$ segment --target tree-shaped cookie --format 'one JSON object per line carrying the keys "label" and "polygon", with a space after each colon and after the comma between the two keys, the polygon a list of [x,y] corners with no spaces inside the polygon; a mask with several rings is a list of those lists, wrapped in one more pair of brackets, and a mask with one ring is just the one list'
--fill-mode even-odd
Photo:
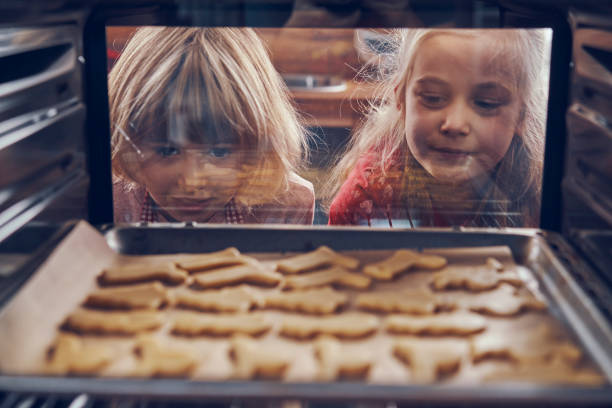
{"label": "tree-shaped cookie", "polygon": [[478,291],[494,289],[502,283],[507,283],[517,287],[523,286],[524,282],[518,274],[516,270],[506,270],[501,263],[493,258],[488,258],[485,264],[475,267],[459,267],[449,268],[434,274],[432,278],[432,287],[437,290],[462,289],[473,291]]}
{"label": "tree-shaped cookie", "polygon": [[204,288],[217,288],[229,285],[234,285],[242,283],[248,283],[263,286],[274,286],[281,282],[283,276],[276,272],[267,269],[258,262],[250,262],[244,264],[206,271],[194,275],[194,283],[197,287]]}
{"label": "tree-shaped cookie", "polygon": [[154,338],[150,337],[142,337],[137,340],[134,351],[138,358],[137,364],[133,374],[136,376],[145,377],[159,376],[164,377],[177,377],[188,376],[197,365],[197,359],[195,351],[186,347],[180,347],[175,345],[165,344]]}
{"label": "tree-shaped cookie", "polygon": [[239,285],[241,286],[201,291],[186,290],[182,290],[175,293],[174,298],[175,304],[181,307],[204,311],[223,312],[246,312],[252,308],[263,304],[263,295],[255,288],[245,285]]}
{"label": "tree-shaped cookie", "polygon": [[289,367],[293,358],[292,354],[288,350],[281,347],[275,347],[265,346],[250,337],[243,335],[235,335],[231,341],[230,352],[234,365],[233,377],[237,379],[242,379],[246,380],[258,377],[281,379]]}
{"label": "tree-shaped cookie", "polygon": [[460,367],[462,358],[468,351],[468,346],[466,341],[458,339],[430,339],[426,340],[414,339],[402,339],[395,342],[393,346],[393,352],[395,356],[410,367],[411,377],[412,381],[419,384],[430,384],[435,382],[443,376],[457,371]]}
{"label": "tree-shaped cookie", "polygon": [[483,331],[487,326],[487,322],[485,318],[477,314],[468,312],[454,312],[422,316],[392,315],[387,317],[384,323],[387,331],[391,333],[400,334],[433,335],[469,335]]}
{"label": "tree-shaped cookie", "polygon": [[359,265],[359,260],[338,253],[326,246],[322,246],[313,251],[288,258],[282,260],[277,263],[277,270],[287,274],[294,274],[308,271],[323,267],[334,265],[341,266],[348,269],[356,269]]}
{"label": "tree-shaped cookie", "polygon": [[542,325],[531,330],[518,333],[509,333],[505,331],[489,331],[473,338],[470,345],[472,358],[475,362],[490,358],[507,359],[524,364],[535,364],[545,362],[560,361],[572,366],[576,365],[582,358],[582,351],[572,343],[559,337],[551,327],[546,325]]}
{"label": "tree-shaped cookie", "polygon": [[287,311],[292,311],[317,314],[331,314],[348,303],[348,296],[344,293],[325,287],[326,288],[310,289],[301,291],[279,292],[267,294],[264,299],[264,303],[265,307],[276,308]]}
{"label": "tree-shaped cookie", "polygon": [[355,302],[356,307],[363,310],[386,313],[430,314],[434,313],[440,308],[446,306],[446,303],[426,289],[421,288],[419,289],[409,289],[389,291],[377,291],[369,293],[360,294],[356,297]]}
{"label": "tree-shaped cookie", "polygon": [[447,264],[447,260],[441,256],[433,255],[426,255],[412,250],[400,249],[395,252],[391,257],[379,262],[371,263],[363,267],[363,273],[380,280],[391,280],[397,275],[412,268],[432,270],[440,269]]}
{"label": "tree-shaped cookie", "polygon": [[314,343],[315,354],[318,360],[319,368],[317,379],[321,381],[333,381],[342,377],[348,377],[353,378],[366,376],[373,363],[373,357],[370,351],[365,347],[357,348],[354,345],[348,346],[333,337],[327,336],[321,336]]}
{"label": "tree-shaped cookie", "polygon": [[268,331],[272,325],[267,318],[263,315],[251,313],[227,314],[210,314],[183,312],[176,317],[171,330],[173,334],[188,336],[199,336],[203,335],[218,336],[227,336],[235,334],[240,334],[259,335]]}
{"label": "tree-shaped cookie", "polygon": [[347,287],[355,289],[363,289],[368,288],[371,284],[371,278],[362,274],[350,272],[340,266],[332,266],[323,270],[305,273],[298,275],[285,278],[284,287],[288,289],[304,289],[331,285]]}
{"label": "tree-shaped cookie", "polygon": [[539,311],[546,310],[547,306],[545,302],[536,298],[530,293],[525,290],[520,292],[510,285],[502,284],[495,290],[472,294],[468,297],[457,300],[456,305],[465,309],[468,309],[481,314],[496,316],[513,316],[526,311]]}
{"label": "tree-shaped cookie", "polygon": [[303,339],[326,334],[341,338],[358,338],[367,336],[372,334],[378,329],[379,321],[377,317],[370,314],[355,312],[349,312],[330,316],[314,317],[295,315],[291,316],[287,316],[282,319],[280,333],[285,336],[294,338]]}
{"label": "tree-shaped cookie", "polygon": [[96,374],[110,363],[112,356],[112,352],[110,348],[102,345],[87,345],[77,336],[65,333],[60,333],[50,348],[47,357],[46,371],[50,374],[63,375],[71,374],[88,375]]}

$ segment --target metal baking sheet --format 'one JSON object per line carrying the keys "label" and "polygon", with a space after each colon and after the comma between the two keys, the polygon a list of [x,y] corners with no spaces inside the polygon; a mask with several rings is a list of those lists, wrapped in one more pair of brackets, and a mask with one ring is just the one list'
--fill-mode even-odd
{"label": "metal baking sheet", "polygon": [[[531,269],[539,282],[541,291],[549,300],[551,313],[566,326],[595,362],[610,383],[612,379],[612,337],[609,325],[556,257],[543,235],[536,230],[512,230],[501,232],[497,230],[398,230],[359,228],[318,228],[218,226],[151,226],[107,227],[101,228],[109,245],[116,253],[134,255],[207,252],[234,246],[243,252],[299,252],[326,245],[338,250],[416,248],[474,247],[505,245],[510,248],[516,263]],[[453,401],[488,404],[499,402],[599,403],[603,404],[612,402],[612,388],[545,387],[532,385],[490,385],[479,387],[438,385],[434,386],[401,386],[343,382],[326,384],[269,382],[265,381],[237,382],[213,382],[170,380],[55,378],[32,376],[0,376],[0,389],[62,393],[85,392],[97,395],[145,395],[157,398],[204,399],[224,400],[238,398],[376,401],[427,401],[431,403],[447,403]]]}

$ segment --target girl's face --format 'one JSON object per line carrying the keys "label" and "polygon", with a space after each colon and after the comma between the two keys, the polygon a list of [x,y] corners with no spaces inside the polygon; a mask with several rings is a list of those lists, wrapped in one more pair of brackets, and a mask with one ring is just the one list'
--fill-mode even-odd
{"label": "girl's face", "polygon": [[501,160],[506,153],[518,126],[521,108],[511,67],[512,61],[499,62],[499,52],[500,42],[495,40],[495,33],[477,37],[464,35],[437,34],[423,41],[415,58],[412,76],[406,86],[405,101],[405,133],[409,149],[417,161],[435,178],[445,182],[460,183],[485,175]]}
{"label": "girl's face", "polygon": [[206,222],[216,213],[224,210],[224,206],[234,197],[243,180],[240,152],[232,145],[222,145],[182,144],[146,142],[141,146],[142,154],[140,172],[136,177],[138,182],[144,185],[155,202],[171,217],[180,221],[193,221]]}

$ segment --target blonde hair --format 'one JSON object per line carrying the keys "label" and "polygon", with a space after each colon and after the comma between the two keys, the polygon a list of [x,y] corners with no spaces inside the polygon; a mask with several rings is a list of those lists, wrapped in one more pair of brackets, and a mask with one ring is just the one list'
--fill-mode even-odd
{"label": "blonde hair", "polygon": [[134,153],[144,138],[169,138],[168,131],[178,119],[185,119],[188,137],[200,142],[237,144],[250,155],[246,160],[250,172],[237,193],[240,203],[254,205],[269,201],[288,188],[290,174],[299,170],[307,154],[307,136],[288,97],[285,84],[273,66],[263,43],[252,29],[238,28],[142,27],[132,36],[109,75],[109,96],[111,127],[112,165],[115,176],[134,184],[138,169],[125,153]]}
{"label": "blonde hair", "polygon": [[[499,61],[520,61],[515,68],[516,89],[522,105],[520,123],[506,154],[498,165],[495,180],[497,197],[493,197],[493,202],[502,202],[511,199],[516,201],[515,205],[522,212],[523,224],[536,226],[538,222],[544,149],[549,67],[550,30],[511,29],[506,32],[494,58],[501,69],[504,65]],[[377,99],[383,103],[372,104],[366,120],[355,132],[347,148],[346,153],[336,164],[326,190],[326,199],[331,199],[338,191],[342,184],[361,157],[374,151],[377,157],[373,167],[385,171],[385,164],[399,153],[411,156],[406,143],[404,114],[396,108],[397,100],[401,101],[411,77],[417,51],[425,40],[437,34],[484,34],[486,30],[454,29],[398,29],[389,32],[391,53],[381,56],[377,62],[380,82]],[[508,208],[497,208],[502,213]]]}

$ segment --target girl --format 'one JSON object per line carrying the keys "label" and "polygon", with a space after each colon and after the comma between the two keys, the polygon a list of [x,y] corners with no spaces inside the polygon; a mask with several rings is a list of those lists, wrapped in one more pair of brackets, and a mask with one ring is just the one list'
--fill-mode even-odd
{"label": "girl", "polygon": [[311,224],[313,219],[314,195],[312,184],[296,174],[307,150],[305,133],[288,99],[284,83],[273,67],[262,43],[254,31],[240,28],[220,28],[146,27],[138,30],[130,40],[109,75],[109,97],[112,132],[112,157],[115,222],[191,221],[225,223],[294,223]]}
{"label": "girl", "polygon": [[393,66],[385,65],[380,72],[389,72],[380,85],[382,103],[373,107],[365,123],[355,134],[346,154],[337,164],[331,182],[331,196],[335,195],[330,207],[330,224],[401,225],[413,227],[430,226],[538,226],[545,126],[549,49],[548,30],[403,30],[394,32],[394,53],[380,58]]}

